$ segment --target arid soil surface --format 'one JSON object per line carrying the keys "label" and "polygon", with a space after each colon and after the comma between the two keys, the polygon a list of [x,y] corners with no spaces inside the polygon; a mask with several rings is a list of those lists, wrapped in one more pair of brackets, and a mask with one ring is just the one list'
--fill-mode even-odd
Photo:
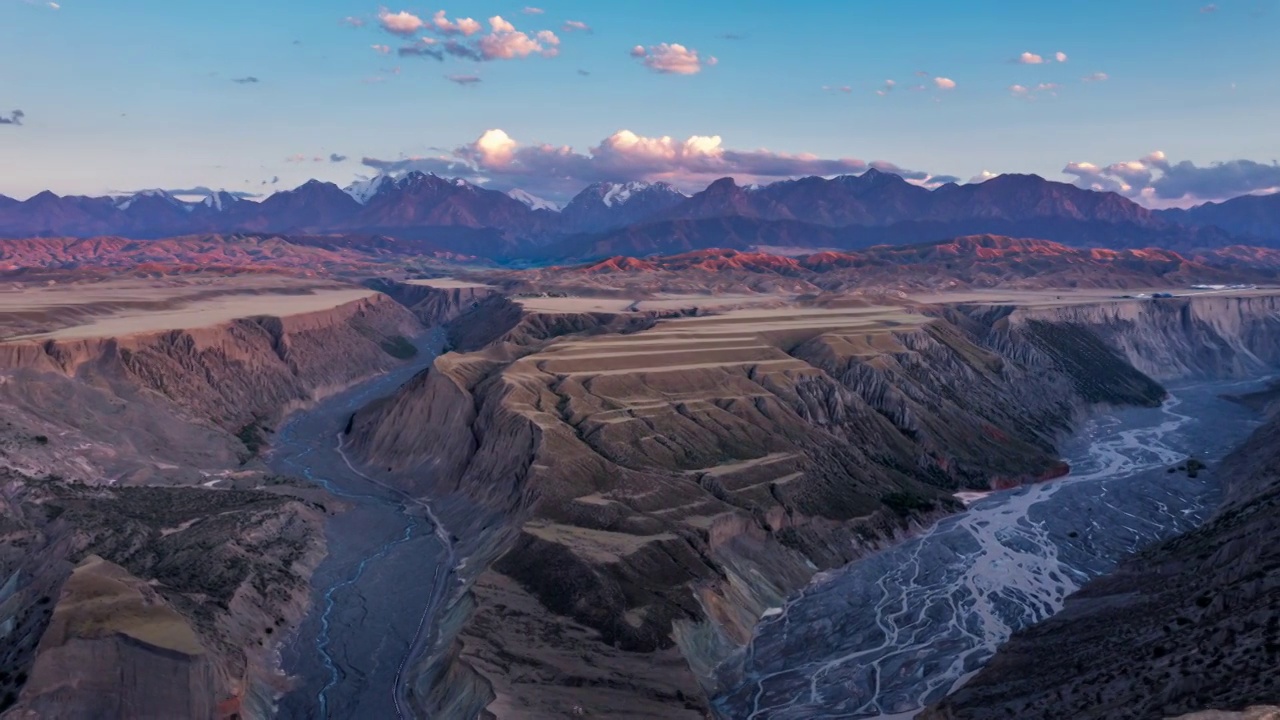
{"label": "arid soil surface", "polygon": [[118,337],[158,331],[203,328],[254,315],[289,316],[329,309],[375,294],[370,290],[330,281],[271,275],[243,275],[230,277],[176,278],[164,281],[133,279],[27,285],[13,282],[0,287],[0,340],[27,340]]}

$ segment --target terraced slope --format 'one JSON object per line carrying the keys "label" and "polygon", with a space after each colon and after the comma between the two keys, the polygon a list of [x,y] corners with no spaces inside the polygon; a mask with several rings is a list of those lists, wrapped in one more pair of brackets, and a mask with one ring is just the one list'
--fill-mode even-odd
{"label": "terraced slope", "polygon": [[733,673],[733,659],[760,615],[803,586],[816,571],[846,562],[958,506],[950,494],[964,488],[989,489],[1063,474],[1052,445],[1087,402],[1155,404],[1164,391],[1099,336],[1082,329],[1070,343],[1056,343],[1010,309],[862,305],[843,309],[740,310],[716,316],[528,313],[491,329],[494,341],[472,353],[449,353],[392,399],[361,411],[353,421],[351,442],[372,471],[408,490],[440,499],[469,557],[463,572],[471,591],[451,619],[459,636],[452,657],[479,671],[493,691],[459,699],[432,682],[463,666],[422,668],[420,691],[438,706],[483,708],[499,717],[561,717],[575,710],[640,717],[701,717],[716,673]]}

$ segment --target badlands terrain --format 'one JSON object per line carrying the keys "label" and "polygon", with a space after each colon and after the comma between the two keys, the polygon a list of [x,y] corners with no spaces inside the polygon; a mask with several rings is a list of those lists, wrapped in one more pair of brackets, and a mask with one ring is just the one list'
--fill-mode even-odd
{"label": "badlands terrain", "polygon": [[[1061,447],[1088,420],[1126,407],[1159,412],[1179,380],[1263,378],[1280,363],[1280,300],[1272,251],[1247,247],[1197,251],[1095,250],[981,234],[926,245],[815,252],[720,250],[520,268],[440,254],[415,255],[389,239],[368,243],[311,236],[239,235],[106,244],[98,254],[69,252],[80,241],[42,239],[15,246],[0,294],[0,462],[6,522],[0,601],[6,717],[49,717],[55,707],[168,717],[305,717],[334,712],[470,718],[711,717],[751,674],[750,651],[765,621],[830,573],[894,547],[964,509],[966,498],[1068,476]],[[1275,644],[1271,556],[1239,550],[1275,531],[1274,514],[1258,510],[1276,487],[1268,423],[1212,477],[1232,478],[1219,514],[1182,539],[1155,546],[1084,589],[1056,618],[1018,633],[970,683],[926,711],[936,717],[1053,716],[1053,697],[1145,718],[1273,702],[1275,689],[1255,662]],[[1248,683],[1162,682],[1165,667],[1214,645],[1241,649],[1210,656],[1215,672],[1248,675]],[[1146,641],[1096,656],[1095,627]],[[1052,665],[1060,636],[1080,646],[1053,662],[1083,663],[1098,679]],[[1274,407],[1269,396],[1242,395],[1240,412],[1260,419]],[[1152,682],[1124,680],[1118,668],[1141,669]],[[1045,672],[1009,673],[1030,661]]]}

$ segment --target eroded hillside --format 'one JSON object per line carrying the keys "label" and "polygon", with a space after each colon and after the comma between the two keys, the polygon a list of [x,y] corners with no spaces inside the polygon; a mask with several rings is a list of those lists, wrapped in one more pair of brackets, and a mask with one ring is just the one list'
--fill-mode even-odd
{"label": "eroded hillside", "polygon": [[[555,718],[577,706],[640,717],[701,716],[716,674],[733,673],[733,657],[762,613],[778,605],[820,569],[837,566],[957,505],[950,495],[958,489],[998,487],[1062,474],[1053,443],[1089,403],[1156,403],[1164,390],[1131,363],[1163,376],[1252,370],[1277,355],[1276,300],[1225,298],[1037,307],[869,305],[842,309],[743,310],[715,316],[660,319],[640,314],[549,315],[531,312],[494,332],[495,341],[477,352],[447,355],[395,397],[356,416],[352,441],[372,468],[412,492],[467,498],[451,530],[470,541],[471,615],[461,624],[457,654],[493,686],[492,714]],[[1164,367],[1151,349],[1164,343],[1180,363]]]}
{"label": "eroded hillside", "polygon": [[266,716],[282,681],[276,670],[275,644],[295,626],[310,603],[310,574],[324,554],[325,497],[270,475],[255,458],[279,418],[292,407],[403,363],[423,326],[407,309],[385,296],[361,287],[287,283],[278,289],[205,279],[185,288],[135,298],[140,286],[93,284],[79,300],[71,287],[58,296],[7,297],[6,303],[26,301],[27,335],[0,343],[0,498],[6,542],[0,557],[0,630],[5,636],[0,696],[13,718],[103,712],[120,716],[228,718]]}

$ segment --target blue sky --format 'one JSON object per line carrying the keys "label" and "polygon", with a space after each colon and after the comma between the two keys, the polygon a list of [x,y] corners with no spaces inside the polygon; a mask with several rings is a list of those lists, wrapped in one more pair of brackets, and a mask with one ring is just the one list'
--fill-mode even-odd
{"label": "blue sky", "polygon": [[[722,173],[764,182],[790,172],[861,171],[860,162],[888,162],[925,182],[990,172],[1028,172],[1121,191],[1154,206],[1280,186],[1280,75],[1280,0],[1161,0],[1018,2],[674,2],[533,1],[540,14],[517,2],[459,2],[449,5],[389,4],[385,10],[421,20],[425,27],[399,36],[383,27],[414,28],[379,19],[379,4],[354,0],[190,3],[115,0],[0,0],[0,113],[21,109],[22,117],[0,116],[0,193],[21,198],[47,188],[63,194],[204,186],[259,193],[293,186],[314,176],[344,184],[379,167],[432,169],[545,195],[561,195],[593,179],[667,179],[693,188]],[[467,36],[431,30],[434,13],[443,9],[448,22],[473,17],[483,29]],[[481,56],[524,45],[525,57],[470,60],[440,51],[452,40],[459,54]],[[445,58],[397,55],[401,46],[432,50]],[[1025,51],[1042,57],[1038,65],[1014,62]],[[568,21],[584,22],[591,31],[565,28]]]}

